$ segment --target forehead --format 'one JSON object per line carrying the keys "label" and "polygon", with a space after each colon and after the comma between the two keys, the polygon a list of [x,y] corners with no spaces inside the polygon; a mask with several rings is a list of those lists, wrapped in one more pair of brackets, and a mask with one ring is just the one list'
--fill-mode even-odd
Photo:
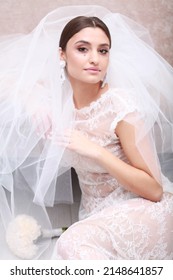
{"label": "forehead", "polygon": [[69,41],[69,43],[75,44],[76,43],[79,41],[84,41],[88,42],[92,44],[92,43],[105,44],[110,44],[109,38],[108,38],[106,34],[101,28],[97,27],[86,27],[74,35],[73,35]]}

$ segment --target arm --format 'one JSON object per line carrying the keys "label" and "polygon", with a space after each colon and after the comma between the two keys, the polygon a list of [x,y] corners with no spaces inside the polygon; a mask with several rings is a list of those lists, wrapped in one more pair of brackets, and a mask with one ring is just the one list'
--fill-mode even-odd
{"label": "arm", "polygon": [[[162,188],[159,183],[155,180],[136,147],[135,142],[135,131],[134,127],[125,121],[121,121],[117,126],[116,133],[120,140],[123,149],[127,157],[130,162],[130,165],[124,162],[110,153],[106,150],[102,148],[98,149],[98,154],[96,158],[97,162],[103,166],[106,170],[122,184],[127,187],[126,189],[141,196],[145,198],[156,202],[160,200],[162,196]],[[149,146],[147,150],[150,150]]]}
{"label": "arm", "polygon": [[[131,164],[126,163],[114,155],[104,148],[92,142],[78,132],[73,132],[70,138],[68,148],[73,151],[84,156],[91,158],[97,162],[101,166],[110,174],[114,177],[128,190],[140,196],[155,202],[160,201],[163,191],[161,186],[152,175],[136,147],[135,142],[135,130],[133,126],[128,123],[124,121],[120,121],[117,126],[115,131],[120,140],[123,149],[130,163]],[[152,154],[152,151],[149,146],[149,142],[146,138],[146,143],[143,143],[148,151],[148,153]]]}

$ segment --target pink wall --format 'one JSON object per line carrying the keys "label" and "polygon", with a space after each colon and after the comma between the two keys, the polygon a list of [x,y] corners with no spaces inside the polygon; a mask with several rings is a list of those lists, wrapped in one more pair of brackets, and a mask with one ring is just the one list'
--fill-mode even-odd
{"label": "pink wall", "polygon": [[70,5],[93,4],[104,6],[115,12],[119,12],[128,16],[142,24],[149,29],[154,42],[156,50],[170,63],[173,65],[173,0],[87,0],[83,1],[77,0],[67,0],[69,1],[61,0],[0,0],[0,34],[27,32],[31,31],[43,16],[44,16],[50,11],[60,6]]}

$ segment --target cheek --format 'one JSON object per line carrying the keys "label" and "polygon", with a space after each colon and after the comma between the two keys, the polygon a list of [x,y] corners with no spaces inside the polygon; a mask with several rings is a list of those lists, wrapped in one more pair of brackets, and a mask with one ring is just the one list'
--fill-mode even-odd
{"label": "cheek", "polygon": [[105,61],[105,68],[108,68],[109,62],[109,56]]}
{"label": "cheek", "polygon": [[68,56],[67,61],[67,62],[69,65],[75,63],[79,62],[78,61],[77,56],[75,55],[70,55],[72,56]]}
{"label": "cheek", "polygon": [[67,73],[71,75],[75,75],[74,74],[79,72],[81,69],[78,64],[77,61],[73,60],[69,60],[71,61],[68,61],[66,68],[67,69]]}
{"label": "cheek", "polygon": [[84,58],[82,58],[77,55],[73,55],[73,56],[68,57],[67,62],[67,72],[69,72],[69,74],[72,73],[77,73],[77,72],[82,70],[84,65]]}

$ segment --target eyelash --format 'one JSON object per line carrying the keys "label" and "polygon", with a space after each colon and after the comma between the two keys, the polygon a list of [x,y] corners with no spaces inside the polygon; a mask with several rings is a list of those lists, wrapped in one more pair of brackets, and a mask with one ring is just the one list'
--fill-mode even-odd
{"label": "eyelash", "polygon": [[86,52],[87,50],[87,48],[83,47],[79,47],[78,50],[80,52]]}
{"label": "eyelash", "polygon": [[110,52],[108,51],[110,50],[105,49],[102,49],[100,50],[101,54],[105,55]]}
{"label": "eyelash", "polygon": [[[103,55],[105,55],[110,51],[106,49],[102,49],[98,51]],[[84,47],[79,47],[78,50],[80,52],[84,52],[84,53],[88,51],[88,49]]]}

